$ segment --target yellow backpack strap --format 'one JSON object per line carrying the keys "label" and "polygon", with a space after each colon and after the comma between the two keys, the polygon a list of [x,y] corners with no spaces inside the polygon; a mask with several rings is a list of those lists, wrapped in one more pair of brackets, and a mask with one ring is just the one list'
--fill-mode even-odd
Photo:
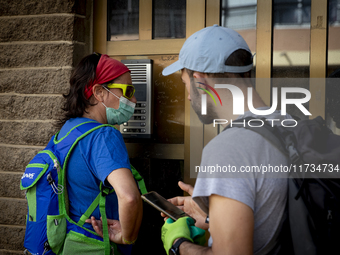
{"label": "yellow backpack strap", "polygon": [[147,192],[146,186],[144,180],[135,168],[131,165],[130,164],[132,172],[132,173],[134,177],[138,184],[139,188],[139,190],[140,190],[142,194],[146,194]]}

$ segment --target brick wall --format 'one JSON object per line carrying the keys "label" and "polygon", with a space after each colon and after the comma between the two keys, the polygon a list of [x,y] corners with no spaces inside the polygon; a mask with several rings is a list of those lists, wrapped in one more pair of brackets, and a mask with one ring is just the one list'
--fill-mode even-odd
{"label": "brick wall", "polygon": [[81,58],[92,52],[91,24],[92,14],[92,0],[25,0],[0,0],[0,158],[0,254],[22,254],[25,228],[26,201],[23,194],[19,187],[20,179],[26,165],[35,154],[44,147],[56,130],[52,122],[57,118],[63,98],[61,94],[66,92],[68,87],[68,81],[73,66],[78,63]]}

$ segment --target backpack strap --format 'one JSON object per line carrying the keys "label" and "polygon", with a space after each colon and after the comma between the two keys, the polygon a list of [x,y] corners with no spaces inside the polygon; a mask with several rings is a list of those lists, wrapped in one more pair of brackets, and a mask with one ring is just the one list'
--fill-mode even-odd
{"label": "backpack strap", "polygon": [[[91,204],[83,215],[82,215],[77,223],[78,224],[82,226],[83,226],[86,220],[90,218],[90,217],[94,211],[98,206],[100,203],[100,198],[102,195],[102,193],[100,192]],[[113,193],[114,191],[114,189],[110,189],[112,190],[109,190],[109,194]],[[100,184],[100,190],[102,186],[102,181]]]}
{"label": "backpack strap", "polygon": [[[101,215],[103,227],[103,239],[105,250],[105,255],[111,254],[111,244],[109,238],[107,219],[106,212],[106,196],[109,194],[114,192],[114,189],[110,189],[104,186],[101,181],[99,188],[100,192],[76,224],[82,227],[87,219],[89,218],[95,209],[99,206],[99,210]],[[106,126],[115,127],[111,125],[107,124],[101,124],[95,121],[91,122],[85,122],[71,129],[69,133],[61,139],[70,139],[68,142],[72,144],[69,149],[65,157],[63,165],[63,169],[66,170],[67,163],[70,156],[72,150],[78,142],[80,140],[88,134],[99,128]],[[147,193],[144,181],[143,179],[136,169],[131,165],[132,174],[138,183],[139,188],[142,194]],[[62,183],[66,186],[66,171],[63,171],[62,179]],[[65,207],[66,205],[65,201],[67,199],[64,194],[62,197],[64,206],[63,210],[67,211]],[[116,244],[113,244],[114,254],[119,254]],[[57,134],[54,140],[56,141]]]}
{"label": "backpack strap", "polygon": [[140,194],[146,194],[147,192],[146,186],[144,180],[137,170],[131,165],[131,167],[132,173],[134,177],[138,184],[140,192],[142,193]]}
{"label": "backpack strap", "polygon": [[89,219],[89,218],[93,212],[97,207],[99,204],[101,193],[99,193],[95,199],[91,204],[83,215],[82,215],[77,223],[78,224],[82,226],[84,225],[86,220]]}
{"label": "backpack strap", "polygon": [[[106,187],[105,188],[102,182],[101,182],[99,187],[101,191],[100,192],[83,215],[81,217],[77,223],[81,226],[83,226],[85,222],[91,215],[95,209],[99,206],[99,208],[102,220],[103,228],[103,239],[105,250],[105,254],[110,254],[111,248],[108,231],[108,226],[106,212],[106,196],[114,192],[114,189],[110,189]],[[116,245],[113,245],[114,250],[114,254],[118,253]]]}
{"label": "backpack strap", "polygon": [[[83,215],[82,215],[77,223],[82,226],[83,226],[85,222],[91,215],[98,205],[100,205],[100,197],[102,196],[102,192],[100,192],[91,204]],[[140,192],[143,194],[146,194],[147,192],[146,186],[144,180],[137,170],[131,165],[131,167],[132,173],[134,177],[138,184]],[[114,192],[114,189],[109,189],[108,195]],[[103,188],[102,181],[100,184],[100,190],[104,189]],[[107,192],[108,191],[105,191],[105,195]]]}
{"label": "backpack strap", "polygon": [[[60,147],[61,146],[65,145],[68,147],[68,151],[64,151],[63,155],[62,153],[63,160],[62,164],[63,168],[62,174],[60,180],[62,184],[66,187],[66,167],[72,151],[73,149],[80,140],[90,133],[102,127],[107,126],[113,126],[106,124],[102,124],[95,121],[91,121],[82,123],[74,127],[68,132],[66,136],[57,141],[57,137],[58,133],[54,136],[53,142],[58,150],[58,144],[61,143]],[[88,219],[92,213],[99,204],[100,211],[103,222],[103,238],[105,253],[105,255],[111,255],[111,245],[110,245],[105,207],[106,195],[110,193],[109,189],[103,193],[102,190],[91,204],[84,214],[83,214],[78,222],[73,222],[77,225],[83,228],[86,219]],[[67,215],[68,207],[68,198],[65,191],[64,192],[59,203],[60,207],[60,212]],[[115,253],[119,254],[117,250],[117,246],[113,245]]]}
{"label": "backpack strap", "polygon": [[[106,187],[105,188],[101,182],[100,186],[101,192],[99,198],[99,209],[101,214],[102,222],[103,234],[103,238],[105,250],[105,255],[109,255],[111,250],[110,240],[109,239],[108,226],[106,214],[106,205],[105,207],[106,201],[106,197],[109,193],[110,195],[110,189]],[[118,246],[114,245],[114,253],[112,254],[116,254],[117,247]]]}

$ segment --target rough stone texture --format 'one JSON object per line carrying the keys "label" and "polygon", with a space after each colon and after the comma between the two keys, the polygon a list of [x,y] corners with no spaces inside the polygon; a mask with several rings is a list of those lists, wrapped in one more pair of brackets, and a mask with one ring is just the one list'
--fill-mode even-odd
{"label": "rough stone texture", "polygon": [[32,67],[46,67],[50,66],[54,67],[59,66],[71,66],[73,63],[73,56],[74,46],[73,44],[59,43],[44,43],[42,44],[9,44],[0,46],[0,68]]}
{"label": "rough stone texture", "polygon": [[0,119],[17,120],[23,119],[38,120],[45,120],[58,119],[58,117],[62,112],[61,108],[65,99],[61,96],[15,96],[17,95],[10,96],[0,96]]}
{"label": "rough stone texture", "polygon": [[[84,18],[77,17],[71,16],[59,16],[39,17],[35,17],[25,16],[27,17],[15,18],[4,18],[0,19],[0,31],[2,31],[0,35],[0,42],[21,41],[61,41],[59,40],[74,41],[72,40],[84,42],[85,34],[85,22]],[[74,27],[79,28],[74,32]]]}
{"label": "rough stone texture", "polygon": [[46,146],[52,135],[56,133],[57,129],[53,124],[53,122],[3,122],[2,123],[0,119],[0,143],[9,144],[35,145]]}
{"label": "rough stone texture", "polygon": [[49,14],[56,13],[75,13],[85,15],[86,9],[86,0],[45,0],[44,1],[38,0],[29,0],[25,1],[17,0],[0,0],[0,16],[25,15]]}
{"label": "rough stone texture", "polygon": [[25,192],[20,190],[20,182],[22,175],[22,173],[6,173],[0,172],[0,197],[13,198],[25,198]]}
{"label": "rough stone texture", "polygon": [[0,248],[0,255],[19,255],[17,254],[21,255],[23,254],[23,250],[21,249],[20,251],[16,251],[2,250]]}
{"label": "rough stone texture", "polygon": [[8,172],[18,172],[23,173],[25,169],[26,166],[29,162],[39,151],[43,149],[43,148],[39,149],[39,148],[34,149],[32,148],[15,148],[3,146],[0,146],[0,153],[1,157],[0,166],[0,173],[1,171]]}
{"label": "rough stone texture", "polygon": [[[24,249],[23,244],[25,233],[25,228],[23,227],[16,227],[0,226],[0,231],[1,235],[0,242],[0,249],[13,250],[19,250],[23,251]],[[6,254],[11,254],[9,253],[3,253]]]}
{"label": "rough stone texture", "polygon": [[69,84],[69,80],[72,70],[70,69],[61,69],[54,69],[52,70],[48,69],[14,70],[0,70],[0,93],[7,93],[12,92],[24,94],[64,94],[68,92]]}
{"label": "rough stone texture", "polygon": [[38,151],[44,148],[57,129],[52,121],[58,118],[62,100],[61,94],[67,93],[69,88],[69,80],[73,67],[79,62],[81,58],[90,53],[92,42],[90,28],[92,19],[91,14],[92,0],[29,0],[25,1],[17,0],[0,0],[0,71],[0,202],[0,255],[22,254],[25,230],[24,226],[27,207],[24,192],[20,190],[20,180],[26,166]]}
{"label": "rough stone texture", "polygon": [[25,225],[25,222],[27,210],[27,203],[25,199],[8,199],[0,198],[0,207],[2,212],[0,215],[0,224],[9,225]]}

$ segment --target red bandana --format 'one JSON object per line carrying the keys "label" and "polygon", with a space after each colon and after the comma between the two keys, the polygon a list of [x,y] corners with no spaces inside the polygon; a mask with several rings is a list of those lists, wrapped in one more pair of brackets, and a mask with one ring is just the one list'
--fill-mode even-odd
{"label": "red bandana", "polygon": [[131,72],[130,71],[124,64],[117,60],[111,58],[107,55],[101,55],[101,56],[96,69],[96,78],[88,84],[85,88],[84,94],[86,99],[89,99],[92,95],[93,94],[92,89],[95,84],[103,84],[116,78],[127,72]]}

